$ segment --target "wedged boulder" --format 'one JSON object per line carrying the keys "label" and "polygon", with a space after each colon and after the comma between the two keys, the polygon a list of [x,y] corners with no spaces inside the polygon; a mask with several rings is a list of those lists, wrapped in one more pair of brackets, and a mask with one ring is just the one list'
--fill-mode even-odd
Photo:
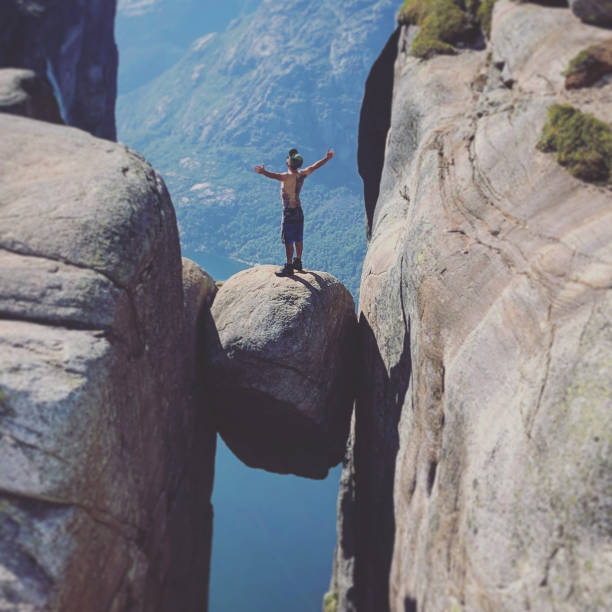
{"label": "wedged boulder", "polygon": [[612,0],[569,0],[569,4],[573,13],[583,21],[587,23],[599,26],[612,26]]}
{"label": "wedged boulder", "polygon": [[15,114],[56,123],[63,123],[58,104],[51,85],[47,79],[39,76],[33,70],[5,68],[0,70],[0,112]]}
{"label": "wedged boulder", "polygon": [[233,275],[219,290],[211,310],[212,316],[205,331],[206,375],[215,398],[216,419],[220,434],[236,455],[249,466],[314,478],[324,478],[330,468],[343,458],[356,383],[353,375],[355,330],[356,320],[352,296],[338,280],[326,272],[309,272],[289,277],[276,277],[274,266],[259,266]]}
{"label": "wedged boulder", "polygon": [[216,436],[196,383],[194,361],[197,316],[190,314],[201,306],[200,292],[183,291],[178,233],[173,208],[163,182],[144,159],[120,145],[93,137],[80,130],[0,113],[0,449],[0,609],[72,612],[201,610],[206,602],[212,512],[210,502]]}

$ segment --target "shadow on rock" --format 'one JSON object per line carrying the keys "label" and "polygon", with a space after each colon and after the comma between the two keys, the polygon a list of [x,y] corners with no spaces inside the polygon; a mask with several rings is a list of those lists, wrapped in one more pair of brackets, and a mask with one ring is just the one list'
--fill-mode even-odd
{"label": "shadow on rock", "polygon": [[399,358],[388,374],[373,331],[362,312],[359,322],[359,333],[361,361],[359,365],[360,381],[356,405],[354,461],[356,474],[355,491],[355,572],[354,576],[355,596],[360,610],[389,610],[389,591],[388,584],[395,537],[394,502],[394,484],[397,454],[399,449],[398,425],[412,372],[409,321],[404,319],[403,347]]}

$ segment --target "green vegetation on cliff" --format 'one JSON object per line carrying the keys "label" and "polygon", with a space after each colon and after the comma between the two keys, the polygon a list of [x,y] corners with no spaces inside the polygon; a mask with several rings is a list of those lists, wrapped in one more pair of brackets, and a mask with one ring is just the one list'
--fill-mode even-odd
{"label": "green vegetation on cliff", "polygon": [[496,0],[467,0],[466,4],[469,11],[473,14],[475,14],[483,32],[488,39],[490,37],[493,8]]}
{"label": "green vegetation on cliff", "polygon": [[569,76],[584,69],[591,63],[592,59],[592,46],[581,51],[571,60],[566,69],[563,73],[564,76]]}
{"label": "green vegetation on cliff", "polygon": [[332,591],[325,594],[323,602],[323,612],[336,612],[338,607],[338,600],[336,591]]}
{"label": "green vegetation on cliff", "polygon": [[464,3],[460,0],[405,0],[399,11],[397,19],[400,24],[419,25],[419,30],[412,43],[411,52],[414,56],[425,59],[437,54],[451,54],[455,52],[453,45],[461,41],[468,41],[474,38],[479,28],[486,36],[490,36],[491,16],[495,0],[468,0]]}
{"label": "green vegetation on cliff", "polygon": [[541,138],[537,146],[543,152],[557,152],[556,159],[561,165],[566,167],[571,174],[586,181],[605,181],[612,184],[612,130],[609,125],[590,114],[584,113],[568,104],[556,104],[548,108],[548,120],[544,127]]}
{"label": "green vegetation on cliff", "polygon": [[565,84],[566,88],[571,89],[591,86],[602,77],[612,72],[612,38],[605,42],[589,46],[578,53],[569,63],[563,74],[566,78]]}

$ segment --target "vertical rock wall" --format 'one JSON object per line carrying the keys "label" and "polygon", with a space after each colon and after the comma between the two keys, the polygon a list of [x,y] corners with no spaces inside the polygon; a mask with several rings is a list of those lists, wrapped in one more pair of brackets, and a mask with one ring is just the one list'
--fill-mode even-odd
{"label": "vertical rock wall", "polygon": [[[392,113],[383,169],[362,278],[359,311],[363,357],[362,389],[357,403],[351,453],[344,471],[340,502],[340,534],[332,585],[339,610],[506,610],[605,610],[612,596],[612,449],[612,373],[612,196],[608,186],[579,181],[536,147],[550,104],[567,102],[608,122],[612,120],[612,83],[605,79],[589,90],[566,91],[562,72],[579,51],[610,33],[580,22],[569,10],[500,0],[496,3],[489,47],[421,61],[408,55],[414,28],[402,28],[395,65]],[[377,121],[364,113],[361,122]]]}
{"label": "vertical rock wall", "polygon": [[67,124],[81,128],[96,136],[112,140],[116,140],[115,109],[118,55],[114,39],[114,23],[116,0],[61,1],[53,0],[4,0],[0,6],[0,67],[32,69],[42,77],[50,76],[58,88],[61,107]]}

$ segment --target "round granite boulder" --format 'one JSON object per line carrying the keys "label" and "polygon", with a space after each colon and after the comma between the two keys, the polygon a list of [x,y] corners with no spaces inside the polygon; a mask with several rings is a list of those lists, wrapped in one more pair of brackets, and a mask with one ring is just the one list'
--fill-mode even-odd
{"label": "round granite boulder", "polygon": [[208,385],[215,398],[217,425],[223,439],[236,455],[248,465],[280,473],[291,473],[312,478],[325,478],[329,468],[342,460],[349,427],[355,384],[353,374],[355,351],[356,316],[352,296],[338,280],[328,273],[311,271],[287,277],[276,277],[274,266],[259,266],[241,272],[230,278],[217,293],[205,331],[206,358],[205,363]]}

